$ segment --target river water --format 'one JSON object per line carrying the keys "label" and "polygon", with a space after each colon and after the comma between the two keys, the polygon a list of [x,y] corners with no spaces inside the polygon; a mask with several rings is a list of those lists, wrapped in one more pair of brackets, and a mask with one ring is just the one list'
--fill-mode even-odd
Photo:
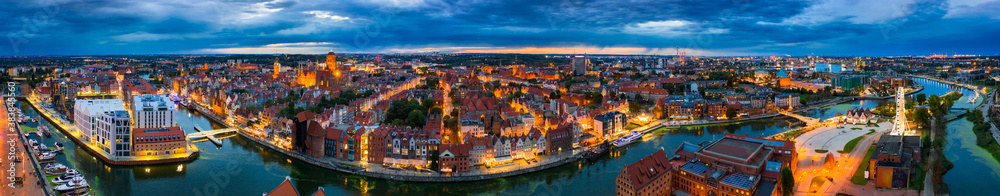
{"label": "river water", "polygon": [[[223,140],[223,146],[217,146],[209,142],[196,143],[202,155],[192,162],[141,166],[109,166],[94,158],[85,151],[75,148],[75,144],[57,131],[53,131],[53,137],[43,139],[43,143],[62,142],[67,148],[65,155],[58,156],[57,161],[84,173],[98,195],[190,195],[194,196],[231,195],[258,195],[271,190],[288,175],[300,194],[311,194],[321,186],[328,195],[495,195],[499,194],[524,195],[544,194],[549,195],[614,195],[614,178],[623,167],[661,149],[666,150],[668,157],[684,141],[695,143],[714,140],[726,133],[744,134],[756,136],[765,136],[782,132],[801,125],[788,126],[798,120],[791,118],[778,118],[737,123],[733,124],[690,127],[683,130],[667,130],[648,133],[642,140],[625,148],[613,149],[611,153],[595,162],[577,162],[535,173],[491,180],[459,183],[419,183],[401,182],[350,175],[305,164],[238,136],[233,136]],[[985,151],[976,147],[973,133],[964,134],[959,130],[967,130],[968,121],[961,119],[949,124],[950,138],[946,146],[947,157],[957,165],[944,177],[955,193],[972,193],[988,185],[1000,185],[1000,180],[996,177],[1000,168],[996,163],[983,158]],[[203,128],[220,126],[197,112],[178,107],[177,122],[186,132],[191,133],[195,124]],[[841,104],[807,112],[807,116],[826,118],[855,107],[875,108],[878,101],[864,100]],[[947,93],[948,87],[939,88],[927,83],[924,92],[942,95]],[[21,108],[28,116],[37,117],[37,113],[28,106],[22,104]],[[991,171],[993,177],[974,177],[984,175]],[[960,107],[964,100],[960,100],[955,107]],[[46,122],[40,122],[45,126],[51,126]]]}

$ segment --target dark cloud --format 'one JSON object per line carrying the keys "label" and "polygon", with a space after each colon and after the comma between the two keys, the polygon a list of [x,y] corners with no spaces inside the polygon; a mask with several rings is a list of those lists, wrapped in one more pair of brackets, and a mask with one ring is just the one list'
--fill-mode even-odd
{"label": "dark cloud", "polygon": [[[26,42],[16,46],[4,42],[0,55],[179,53],[234,47],[258,47],[276,43],[315,42],[337,43],[334,49],[346,52],[377,52],[392,49],[475,46],[486,47],[612,47],[621,46],[655,48],[681,47],[709,51],[729,51],[743,53],[844,55],[921,55],[933,53],[956,52],[975,54],[997,54],[998,47],[988,43],[998,43],[999,19],[986,8],[1000,7],[1000,3],[994,2],[958,9],[946,0],[896,0],[885,12],[900,12],[899,16],[860,12],[836,4],[828,8],[833,14],[813,13],[814,2],[795,0],[758,1],[754,0],[509,0],[433,0],[411,1],[369,0],[308,1],[282,0],[226,0],[222,1],[182,0],[133,1],[129,0],[73,0],[45,1],[15,0],[0,3],[0,32]],[[40,12],[41,22],[32,21]]]}

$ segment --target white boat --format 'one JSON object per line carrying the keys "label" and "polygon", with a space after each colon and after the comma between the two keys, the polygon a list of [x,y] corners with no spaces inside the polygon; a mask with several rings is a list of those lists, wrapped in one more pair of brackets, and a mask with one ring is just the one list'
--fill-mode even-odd
{"label": "white boat", "polygon": [[44,171],[47,175],[58,175],[65,174],[68,169],[66,166],[60,163],[50,163],[45,166]]}
{"label": "white boat", "polygon": [[57,142],[53,144],[55,148],[55,150],[53,151],[60,152],[65,149],[64,148],[63,144]]}
{"label": "white boat", "polygon": [[642,132],[634,131],[630,134],[622,137],[618,139],[613,141],[612,144],[617,147],[621,147],[632,143],[636,141],[641,138],[644,134]]}
{"label": "white boat", "polygon": [[49,160],[53,160],[57,154],[55,152],[47,151],[48,152],[43,152],[39,153],[39,159],[40,161]]}
{"label": "white boat", "polygon": [[66,171],[66,173],[51,180],[53,183],[60,184],[66,183],[78,177],[84,177],[84,176],[74,169],[70,169]]}
{"label": "white boat", "polygon": [[59,185],[53,188],[56,191],[61,192],[59,193],[75,192],[79,190],[80,189],[86,189],[90,187],[88,183],[87,183],[85,179],[82,179],[78,180],[68,181],[67,183]]}

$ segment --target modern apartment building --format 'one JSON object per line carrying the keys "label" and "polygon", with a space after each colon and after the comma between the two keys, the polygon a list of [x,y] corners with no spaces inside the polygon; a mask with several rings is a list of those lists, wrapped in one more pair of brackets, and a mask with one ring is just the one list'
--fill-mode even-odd
{"label": "modern apartment building", "polygon": [[124,110],[111,110],[100,112],[94,120],[95,130],[93,130],[96,134],[96,143],[101,149],[114,156],[131,156],[131,119],[129,113]]}
{"label": "modern apartment building", "polygon": [[124,107],[123,102],[119,99],[101,99],[97,100],[81,100],[76,102],[74,106],[74,125],[81,134],[81,138],[84,142],[88,142],[93,144],[97,144],[97,119],[99,115],[106,111],[124,111]]}
{"label": "modern apartment building", "polygon": [[176,106],[170,99],[168,96],[164,95],[144,94],[146,95],[138,95],[133,97],[132,112],[135,117],[134,122],[136,128],[153,128],[172,127],[176,125],[175,115],[176,113]]}

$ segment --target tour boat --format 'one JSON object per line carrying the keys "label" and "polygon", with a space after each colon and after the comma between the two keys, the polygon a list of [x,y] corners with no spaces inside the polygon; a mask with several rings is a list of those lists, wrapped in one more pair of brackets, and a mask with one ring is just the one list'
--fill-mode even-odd
{"label": "tour boat", "polygon": [[630,134],[622,137],[618,139],[613,141],[612,144],[617,147],[621,147],[632,143],[636,141],[642,137],[643,133],[636,131],[634,131]]}
{"label": "tour boat", "polygon": [[50,163],[45,166],[44,171],[47,175],[58,175],[65,174],[68,168],[64,165],[60,163]]}
{"label": "tour boat", "polygon": [[52,179],[52,182],[57,184],[61,184],[66,183],[77,177],[81,177],[80,178],[84,177],[84,176],[74,169],[69,169],[62,175]]}
{"label": "tour boat", "polygon": [[53,189],[56,191],[61,193],[74,192],[78,191],[80,189],[86,189],[90,187],[88,183],[87,183],[85,179],[82,179],[78,180],[73,180],[55,187]]}

